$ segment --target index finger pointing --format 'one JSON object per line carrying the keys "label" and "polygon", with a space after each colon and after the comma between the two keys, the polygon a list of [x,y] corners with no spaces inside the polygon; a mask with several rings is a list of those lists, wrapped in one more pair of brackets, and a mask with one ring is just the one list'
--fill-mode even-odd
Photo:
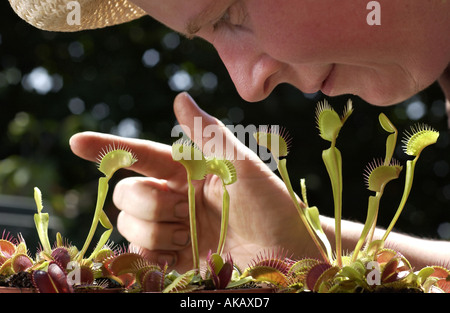
{"label": "index finger pointing", "polygon": [[116,146],[124,146],[131,149],[139,161],[132,165],[129,169],[146,176],[162,179],[171,179],[176,176],[185,177],[185,171],[181,164],[172,160],[171,147],[167,145],[151,141],[139,139],[125,138],[108,134],[92,132],[82,132],[71,137],[70,142],[70,146],[74,154],[82,158],[95,162],[103,148],[113,144]]}

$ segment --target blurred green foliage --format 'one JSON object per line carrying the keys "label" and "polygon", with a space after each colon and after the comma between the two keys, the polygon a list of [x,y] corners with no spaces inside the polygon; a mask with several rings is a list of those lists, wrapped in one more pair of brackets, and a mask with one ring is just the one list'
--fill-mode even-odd
{"label": "blurred green foliage", "polygon": [[[289,169],[292,179],[306,178],[309,202],[319,207],[323,215],[333,215],[331,189],[321,158],[321,152],[326,145],[318,136],[314,117],[315,103],[325,97],[320,94],[306,95],[290,86],[279,86],[269,98],[258,103],[247,103],[239,97],[223,65],[214,50],[202,40],[186,40],[148,17],[122,25],[99,30],[74,33],[56,33],[40,31],[27,24],[14,14],[7,1],[2,1],[0,9],[0,195],[32,196],[34,186],[38,186],[57,217],[61,218],[63,228],[62,233],[77,245],[83,240],[91,220],[95,203],[96,184],[99,173],[94,164],[78,158],[71,153],[68,143],[70,136],[81,131],[90,130],[171,143],[170,132],[176,122],[172,110],[173,99],[180,90],[188,90],[203,109],[228,124],[280,125],[285,127],[293,137],[292,151],[289,156]],[[450,239],[450,146],[443,97],[439,87],[435,84],[417,96],[393,107],[381,108],[372,106],[353,96],[355,111],[342,131],[338,143],[344,159],[344,219],[365,221],[367,201],[370,192],[364,187],[363,172],[367,163],[384,154],[385,135],[378,124],[378,114],[383,111],[402,132],[415,122],[425,122],[442,132],[438,144],[426,150],[419,163],[412,195],[397,225],[400,230],[414,235]],[[379,221],[385,228],[395,212],[401,195],[403,175],[399,180],[388,185],[381,206]],[[328,100],[339,112],[349,97],[343,96]],[[110,201],[107,212],[113,222],[117,212]],[[395,157],[401,161],[407,159],[400,146]],[[120,241],[120,235],[114,234],[113,239]],[[122,172],[122,177],[130,173]]]}

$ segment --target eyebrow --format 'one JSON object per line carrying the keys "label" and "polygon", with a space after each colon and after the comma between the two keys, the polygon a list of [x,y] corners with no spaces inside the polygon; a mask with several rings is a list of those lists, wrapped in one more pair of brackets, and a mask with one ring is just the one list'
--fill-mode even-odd
{"label": "eyebrow", "polygon": [[193,18],[189,19],[185,27],[185,34],[188,38],[190,37],[194,37],[201,29],[211,18],[211,17],[219,14],[223,12],[227,9],[231,2],[237,1],[236,0],[228,1],[226,6],[227,7],[223,8],[223,1],[214,0],[195,16]]}

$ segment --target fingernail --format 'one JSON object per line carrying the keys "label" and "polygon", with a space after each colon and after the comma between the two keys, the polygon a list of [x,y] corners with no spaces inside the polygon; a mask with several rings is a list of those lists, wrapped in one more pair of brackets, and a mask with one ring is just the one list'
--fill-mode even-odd
{"label": "fingernail", "polygon": [[186,202],[181,202],[177,204],[176,204],[174,208],[174,213],[175,217],[183,219],[188,218],[189,214],[189,210],[188,203]]}
{"label": "fingernail", "polygon": [[189,232],[184,230],[177,230],[179,231],[175,231],[172,238],[172,242],[177,245],[184,246],[185,246],[188,244],[189,240]]}
{"label": "fingernail", "polygon": [[158,254],[157,260],[158,264],[164,265],[167,263],[168,266],[172,266],[175,265],[175,256],[172,254],[160,254],[159,256]]}

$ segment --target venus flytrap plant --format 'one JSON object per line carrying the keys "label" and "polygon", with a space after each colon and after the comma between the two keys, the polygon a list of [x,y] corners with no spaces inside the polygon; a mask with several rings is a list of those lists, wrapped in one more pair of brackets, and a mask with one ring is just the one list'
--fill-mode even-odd
{"label": "venus flytrap plant", "polygon": [[230,198],[226,186],[234,183],[237,179],[236,169],[231,161],[226,159],[221,159],[215,157],[207,158],[206,165],[206,173],[216,175],[221,179],[223,192],[222,209],[221,228],[219,242],[217,250],[217,254],[221,255],[223,251],[224,246],[227,233],[229,216],[229,210]]}
{"label": "venus flytrap plant", "polygon": [[411,132],[406,132],[403,140],[405,153],[415,158],[412,160],[408,160],[406,166],[406,173],[404,190],[400,204],[395,214],[382,239],[384,242],[392,230],[402,211],[406,203],[407,198],[408,198],[412,187],[415,167],[418,159],[423,149],[432,144],[436,143],[440,133],[427,125],[417,125],[412,127],[411,128]]}
{"label": "venus flytrap plant", "polygon": [[86,240],[82,248],[77,257],[77,261],[81,262],[91,242],[99,221],[102,226],[106,228],[99,241],[96,247],[89,258],[92,259],[102,248],[106,244],[113,229],[113,226],[103,209],[109,187],[108,182],[116,171],[122,168],[127,168],[134,164],[137,160],[136,156],[128,149],[120,146],[116,148],[114,144],[103,150],[98,157],[98,170],[106,176],[99,178],[97,201],[93,220]]}
{"label": "venus flytrap plant", "polygon": [[[405,204],[411,189],[415,165],[422,150],[427,146],[437,141],[439,133],[426,125],[414,126],[403,141],[405,145],[405,152],[415,158],[407,162],[407,168],[404,192],[398,209],[383,238],[377,241],[373,238],[378,216],[380,203],[386,185],[391,181],[398,178],[403,168],[393,157],[396,146],[398,133],[396,128],[384,114],[379,114],[379,123],[388,134],[384,159],[375,160],[369,164],[364,175],[368,189],[376,194],[369,196],[367,218],[354,250],[348,255],[342,255],[341,238],[342,184],[342,160],[340,152],[336,147],[336,140],[343,125],[352,112],[352,107],[350,99],[341,118],[326,101],[319,103],[316,112],[316,119],[321,137],[331,143],[331,147],[321,153],[332,185],[335,213],[336,259],[332,258],[331,248],[326,245],[327,239],[320,226],[318,208],[309,206],[306,193],[305,179],[300,181],[303,201],[301,205],[292,189],[286,167],[286,158],[288,151],[288,144],[286,137],[275,131],[266,129],[255,134],[258,144],[271,150],[282,178],[304,222],[324,257],[325,262],[307,258],[292,264],[286,276],[279,268],[269,268],[265,266],[252,266],[244,272],[250,273],[255,280],[261,279],[292,291],[301,290],[310,290],[316,292],[348,292],[398,290],[406,289],[413,292],[450,292],[449,276],[450,270],[437,266],[429,267],[419,272],[414,272],[408,261],[400,252],[384,248],[385,241]],[[318,243],[319,241],[326,246],[326,252]]]}
{"label": "venus flytrap plant", "polygon": [[34,261],[29,257],[27,251],[27,247],[24,240],[22,236],[17,239],[4,232],[0,239],[0,277],[18,273],[24,271],[31,269],[34,265]]}
{"label": "venus flytrap plant", "polygon": [[217,251],[218,256],[222,254],[227,233],[228,226],[230,198],[226,186],[233,184],[237,179],[236,170],[232,162],[226,158],[210,157],[205,157],[200,149],[193,144],[190,140],[181,139],[172,144],[172,156],[174,160],[180,162],[185,168],[187,173],[190,226],[194,269],[199,269],[199,260],[198,243],[196,227],[195,198],[195,188],[191,181],[196,180],[203,180],[208,174],[212,174],[218,176],[222,183],[223,198],[222,201],[222,212],[220,236]]}
{"label": "venus flytrap plant", "polygon": [[207,268],[207,272],[208,276],[210,276],[214,286],[217,289],[225,289],[231,281],[233,272],[233,261],[230,255],[227,255],[225,260],[217,253],[212,253],[209,251],[206,261]]}
{"label": "venus flytrap plant", "polygon": [[243,278],[247,278],[252,277],[255,282],[263,282],[272,284],[284,289],[293,283],[297,283],[294,278],[302,275],[298,271],[293,268],[297,263],[288,257],[287,252],[282,249],[278,248],[279,249],[263,251],[251,261],[251,263],[245,270],[241,276]]}
{"label": "venus flytrap plant", "polygon": [[375,195],[369,197],[367,215],[365,223],[359,239],[353,252],[352,262],[355,262],[359,256],[359,253],[365,241],[367,249],[372,242],[373,234],[375,228],[379,210],[380,201],[383,194],[384,188],[387,183],[392,180],[398,178],[402,168],[398,163],[392,163],[389,165],[384,165],[375,161],[369,165],[366,178],[368,189],[375,192]]}
{"label": "venus flytrap plant", "polygon": [[191,241],[193,256],[193,266],[195,270],[199,271],[199,257],[197,233],[195,205],[195,188],[192,182],[194,180],[203,180],[207,172],[207,164],[206,159],[200,149],[194,145],[191,141],[181,139],[172,144],[172,159],[179,162],[185,167],[187,173],[188,191],[189,214]]}
{"label": "venus flytrap plant", "polygon": [[49,213],[42,213],[43,207],[42,194],[38,187],[34,187],[34,197],[37,208],[37,212],[34,217],[35,224],[40,241],[43,248],[43,251],[49,255],[51,254],[51,247],[48,236]]}
{"label": "venus flytrap plant", "polygon": [[379,122],[382,127],[386,132],[390,133],[386,141],[386,149],[385,156],[384,165],[389,165],[391,162],[394,152],[397,143],[398,131],[396,128],[383,112],[379,116]]}
{"label": "venus flytrap plant", "polygon": [[347,119],[353,111],[351,100],[348,100],[347,105],[341,118],[325,99],[323,102],[319,104],[316,110],[316,118],[317,126],[320,132],[320,136],[325,140],[330,141],[331,145],[329,149],[323,151],[322,157],[331,181],[334,201],[335,234],[336,244],[336,257],[337,265],[341,267],[342,265],[342,253],[341,230],[342,200],[342,191],[343,187],[342,178],[342,159],[341,154],[338,148],[336,148],[336,140],[342,127]]}
{"label": "venus flytrap plant", "polygon": [[[291,198],[303,223],[326,263],[331,261],[331,249],[327,239],[321,235],[323,231],[318,220],[318,214],[314,214],[314,208],[309,209],[304,204],[300,204],[292,187],[288,173],[286,163],[286,156],[288,156],[290,140],[286,132],[281,131],[278,129],[272,129],[264,128],[254,134],[254,136],[258,144],[267,148],[272,154],[274,158],[281,177],[285,184]],[[307,215],[306,210],[311,213]]]}
{"label": "venus flytrap plant", "polygon": [[[383,129],[390,134],[386,140],[386,148],[384,164],[381,166],[373,168],[367,175],[367,185],[369,189],[376,192],[377,201],[377,206],[379,206],[380,199],[383,193],[385,185],[390,181],[398,178],[401,171],[402,171],[403,167],[399,165],[399,162],[392,159],[397,142],[398,132],[396,128],[386,116],[383,112],[379,116],[379,122]],[[375,217],[370,232],[368,244],[372,241],[373,236],[376,226],[378,211],[378,207],[376,210]]]}
{"label": "venus flytrap plant", "polygon": [[306,207],[304,208],[305,212],[306,218],[311,227],[314,231],[315,234],[321,242],[325,249],[328,261],[328,262],[332,262],[333,256],[332,249],[329,241],[321,225],[320,218],[319,209],[315,206],[309,206],[307,198],[306,182],[305,179],[301,179],[300,182],[302,197],[302,199]]}
{"label": "venus flytrap plant", "polygon": [[384,161],[375,161],[369,164],[365,175],[367,188],[375,193],[375,196],[369,196],[367,217],[360,237],[355,247],[352,258],[352,262],[355,262],[364,243],[369,236],[366,246],[369,247],[372,241],[376,225],[380,201],[387,183],[392,180],[398,178],[402,168],[397,161],[392,161],[392,157],[396,146],[397,136],[397,130],[387,117],[383,113],[379,115],[379,121],[384,130],[390,133],[386,141],[386,153]]}

